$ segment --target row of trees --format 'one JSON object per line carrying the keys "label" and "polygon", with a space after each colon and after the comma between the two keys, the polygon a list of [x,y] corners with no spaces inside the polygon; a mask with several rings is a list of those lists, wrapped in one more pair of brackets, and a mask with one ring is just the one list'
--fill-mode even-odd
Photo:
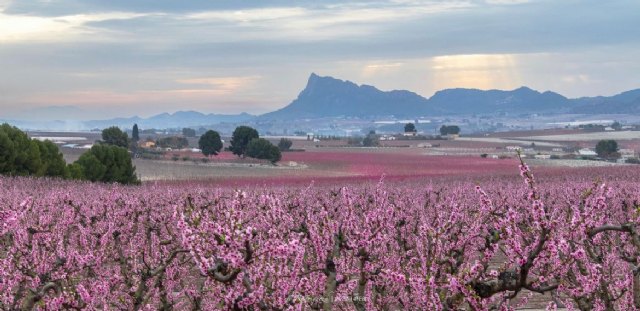
{"label": "row of trees", "polygon": [[[273,163],[278,162],[281,158],[281,153],[280,148],[274,145],[269,141],[259,137],[259,133],[256,129],[246,126],[239,126],[234,130],[230,143],[229,150],[234,154],[240,157],[248,157],[268,160]],[[202,152],[206,156],[216,155],[222,150],[223,146],[221,138],[219,133],[210,129],[200,137],[198,144]],[[286,143],[281,142],[282,145]]]}
{"label": "row of trees", "polygon": [[[102,139],[73,163],[67,164],[57,146],[50,141],[42,141],[30,139],[26,133],[8,124],[2,124],[0,128],[0,174],[14,176],[44,176],[71,179],[130,184],[139,183],[129,152],[127,148],[131,148],[135,152],[139,138],[139,130],[137,124],[133,126],[131,140],[127,134],[117,127],[110,127],[102,131]],[[267,140],[259,137],[257,130],[246,126],[239,126],[234,132],[229,148],[236,156],[270,160],[273,164],[281,159],[281,150],[288,150],[291,146],[291,141],[282,140],[277,147]],[[205,156],[216,155],[224,148],[219,132],[210,130],[200,137],[199,146]],[[176,139],[174,136],[158,140],[159,145],[173,145],[188,146],[187,138]]]}
{"label": "row of trees", "polygon": [[[261,139],[257,130],[247,126],[239,126],[234,130],[230,144],[229,150],[234,154],[240,157],[247,157],[270,160],[273,164],[281,159],[281,150],[288,150],[291,146],[292,142],[289,140],[280,141],[279,145],[275,146],[266,139]],[[132,146],[132,150],[136,146],[139,139],[138,132],[140,132],[136,123],[132,130],[132,140],[128,139],[127,134],[117,127],[113,127],[103,130],[102,142],[106,144],[114,145],[123,147]],[[198,139],[198,147],[206,157],[218,155],[223,148],[223,142],[218,131],[208,130]],[[183,137],[174,136],[158,139],[156,143],[160,147],[183,148],[189,145],[188,141],[186,137],[196,137],[196,131],[189,128],[183,128],[182,132]]]}
{"label": "row of trees", "polygon": [[103,131],[103,143],[95,145],[72,164],[67,164],[57,146],[50,141],[41,141],[30,139],[26,133],[8,124],[1,124],[0,129],[0,174],[12,176],[42,176],[106,182],[117,182],[125,184],[139,183],[127,149],[121,146],[127,146],[129,140],[126,134],[116,128],[110,128]]}

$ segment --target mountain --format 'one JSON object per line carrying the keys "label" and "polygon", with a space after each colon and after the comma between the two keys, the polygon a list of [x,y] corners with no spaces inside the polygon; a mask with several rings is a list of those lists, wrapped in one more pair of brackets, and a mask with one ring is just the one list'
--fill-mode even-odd
{"label": "mountain", "polygon": [[575,103],[575,107],[571,111],[572,113],[585,114],[640,114],[640,89],[635,89],[612,96],[608,97],[603,96],[591,97],[583,97],[571,100]]}
{"label": "mountain", "polygon": [[410,91],[400,90],[385,92],[368,85],[358,85],[352,82],[336,79],[332,77],[321,77],[312,73],[305,88],[294,101],[282,109],[262,115],[258,119],[275,120],[290,120],[310,118],[343,117],[354,117],[365,118],[385,116],[414,117],[436,115],[440,116],[462,114],[525,113],[547,113],[552,114],[565,113],[588,114],[640,114],[640,89],[628,91],[614,96],[587,97],[572,99],[551,91],[540,92],[524,86],[511,91],[497,90],[484,90],[459,88],[440,90],[428,99]]}
{"label": "mountain", "polygon": [[345,116],[350,117],[385,116],[393,115],[398,116],[412,116],[418,113],[422,114],[429,112],[426,98],[409,91],[395,91],[385,92],[368,85],[358,85],[349,81],[345,81],[329,77],[321,77],[312,73],[305,88],[291,104],[279,110],[262,115],[260,119],[284,120],[306,118],[317,118]]}
{"label": "mountain", "polygon": [[557,112],[569,109],[571,105],[570,101],[565,97],[559,94],[549,91],[542,93],[526,87],[521,87],[511,91],[493,90],[463,89],[459,88],[453,89],[448,89],[436,92],[428,101],[428,105],[431,105],[434,109],[445,112],[445,114],[467,114],[508,112],[513,113],[525,112],[531,113],[555,111]]}
{"label": "mountain", "polygon": [[254,116],[246,113],[228,115],[222,114],[205,114],[194,111],[179,111],[172,114],[166,113],[159,114],[148,118],[141,118],[137,116],[129,118],[119,118],[104,120],[96,120],[88,121],[84,123],[87,128],[103,128],[111,126],[129,127],[136,123],[139,127],[148,128],[157,128],[161,129],[170,128],[195,127],[223,123],[238,123],[248,121],[254,118]]}

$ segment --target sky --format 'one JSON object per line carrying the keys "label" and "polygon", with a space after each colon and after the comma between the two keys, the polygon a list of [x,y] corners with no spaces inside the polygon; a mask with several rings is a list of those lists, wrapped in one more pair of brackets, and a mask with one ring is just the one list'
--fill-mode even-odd
{"label": "sky", "polygon": [[552,90],[569,97],[612,95],[640,86],[640,0],[477,0],[453,1],[389,0],[362,1],[200,0],[0,0],[0,118],[44,119],[57,118],[80,119],[100,119],[138,115],[146,117],[159,113],[186,110],[229,114],[243,112],[258,114],[281,108],[291,102],[305,86],[310,73],[372,85],[384,90],[403,89],[410,90],[428,98],[436,91],[447,88],[514,89],[524,85],[540,91]]}

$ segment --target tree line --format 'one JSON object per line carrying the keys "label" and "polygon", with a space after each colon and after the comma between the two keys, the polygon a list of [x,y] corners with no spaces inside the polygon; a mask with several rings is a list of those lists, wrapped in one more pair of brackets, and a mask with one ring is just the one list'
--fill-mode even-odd
{"label": "tree line", "polygon": [[[289,149],[291,144],[281,141],[279,147],[274,145],[266,139],[260,137],[257,130],[248,126],[239,126],[234,131],[230,142],[229,151],[242,158],[247,157],[268,160],[273,164],[281,160],[281,148]],[[210,129],[200,137],[198,144],[203,154],[208,157],[212,155],[216,155],[222,150],[223,146],[219,133]]]}
{"label": "tree line", "polygon": [[[119,128],[114,126],[102,130],[101,140],[80,156],[78,160],[67,164],[57,146],[51,141],[41,141],[30,138],[26,133],[15,127],[5,123],[0,126],[0,175],[21,176],[52,177],[99,182],[130,184],[136,184],[140,183],[135,171],[129,150],[137,152],[137,144],[140,138],[137,123],[133,126],[131,138]],[[247,126],[239,126],[234,131],[230,142],[229,151],[242,158],[247,157],[269,160],[272,164],[278,162],[281,158],[281,150],[288,150],[291,146],[291,141],[284,139],[276,146],[264,138],[260,138],[257,130]],[[210,129],[199,138],[198,145],[205,156],[217,155],[221,152],[223,145],[220,134]],[[169,137],[158,140],[160,146],[177,144],[184,147],[189,146],[186,137]],[[194,133],[186,129],[184,133],[190,135]]]}
{"label": "tree line", "polygon": [[126,133],[123,135],[111,129],[103,133],[103,144],[97,144],[80,156],[78,160],[70,164],[67,164],[57,146],[51,141],[41,141],[29,138],[27,134],[15,127],[5,123],[0,126],[0,174],[14,176],[59,177],[57,178],[109,182],[116,182],[124,184],[135,184],[139,183],[130,155],[125,147],[128,140]]}

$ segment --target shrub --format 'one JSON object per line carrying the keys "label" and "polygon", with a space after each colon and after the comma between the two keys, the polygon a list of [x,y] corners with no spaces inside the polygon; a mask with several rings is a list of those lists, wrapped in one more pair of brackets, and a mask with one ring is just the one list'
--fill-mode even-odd
{"label": "shrub", "polygon": [[74,173],[76,178],[109,183],[115,182],[125,184],[137,184],[139,181],[135,173],[135,168],[132,164],[131,157],[127,149],[121,147],[109,145],[94,145],[90,150],[81,155],[79,159],[74,164]]}
{"label": "shrub", "polygon": [[627,158],[625,162],[629,164],[640,164],[640,159],[638,158]]}
{"label": "shrub", "polygon": [[281,153],[279,149],[266,139],[258,138],[250,141],[247,147],[246,154],[247,156],[258,159],[264,159],[268,160],[273,163],[278,162],[281,158]]}
{"label": "shrub", "polygon": [[187,147],[188,147],[189,143],[187,139],[185,137],[175,136],[168,136],[170,137],[165,137],[157,140],[156,145],[163,148],[181,149]]}
{"label": "shrub", "polygon": [[281,138],[278,144],[278,149],[279,147],[280,151],[289,151],[293,143],[291,140],[285,138]]}

